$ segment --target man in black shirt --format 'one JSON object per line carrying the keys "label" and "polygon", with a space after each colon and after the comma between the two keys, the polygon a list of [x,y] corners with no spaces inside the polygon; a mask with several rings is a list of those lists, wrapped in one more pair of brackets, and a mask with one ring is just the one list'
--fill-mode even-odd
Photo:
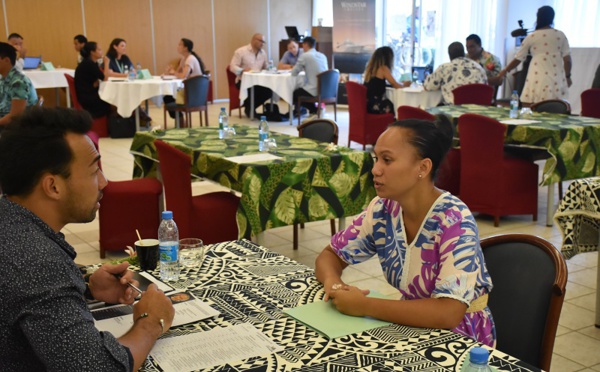
{"label": "man in black shirt", "polygon": [[157,338],[172,325],[174,310],[170,300],[152,284],[134,307],[134,326],[123,336],[116,340],[110,333],[97,331],[83,296],[113,303],[133,303],[135,295],[126,283],[133,277],[126,264],[102,266],[85,282],[74,261],[76,252],[66,241],[60,231],[67,223],[90,222],[95,218],[107,181],[98,165],[100,156],[86,134],[92,124],[88,113],[66,109],[44,109],[35,107],[14,119],[5,129],[0,139],[0,186],[3,192],[0,202],[0,265],[3,271],[0,281],[0,362],[3,371],[134,371],[141,366]]}

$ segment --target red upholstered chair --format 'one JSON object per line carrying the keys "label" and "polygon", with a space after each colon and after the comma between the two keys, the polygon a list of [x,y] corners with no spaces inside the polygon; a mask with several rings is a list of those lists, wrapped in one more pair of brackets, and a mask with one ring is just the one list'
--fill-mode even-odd
{"label": "red upholstered chair", "polygon": [[236,76],[235,74],[231,72],[228,65],[226,69],[226,74],[228,82],[229,98],[229,117],[233,109],[238,108],[239,118],[241,118],[241,109],[242,107],[239,96],[240,95],[240,91],[235,82]]}
{"label": "red upholstered chair", "polygon": [[[439,188],[458,196],[460,191],[460,150],[456,148],[451,148],[443,161],[440,165],[437,176],[435,180],[435,185]],[[431,121],[435,120],[435,116],[422,109],[410,106],[399,106],[397,112],[398,120],[415,119],[427,120]]]}
{"label": "red upholstered chair", "polygon": [[[160,198],[162,194],[162,184],[156,178],[143,178],[134,180],[120,181],[110,181],[104,189],[99,212],[100,257],[105,258],[105,251],[122,251],[128,246],[132,246],[137,239],[136,228],[143,238],[157,238],[157,233],[160,220]],[[88,135],[98,150],[98,135],[91,130]]]}
{"label": "red upholstered chair", "polygon": [[230,192],[215,192],[192,197],[191,176],[190,172],[191,164],[190,156],[163,141],[157,140],[154,143],[158,152],[160,164],[160,169],[165,189],[166,209],[171,210],[179,229],[180,238],[201,238],[205,244],[209,244],[238,239],[238,232],[236,214],[239,203],[239,198]]}
{"label": "red upholstered chair", "polygon": [[494,96],[494,87],[486,84],[467,84],[454,89],[452,92],[454,97],[454,104],[457,105],[469,104],[488,105],[486,106],[492,105],[493,100]]}
{"label": "red upholstered chair", "polygon": [[435,121],[435,116],[426,111],[416,107],[403,105],[403,106],[398,107],[397,114],[397,120],[414,119],[418,119],[431,121]]}
{"label": "red upholstered chair", "polygon": [[600,118],[600,88],[593,88],[583,91],[581,94],[581,106],[582,104],[581,116],[585,116],[589,117]]}
{"label": "red upholstered chair", "polygon": [[[93,118],[92,127],[92,131],[96,132],[100,137],[108,137],[108,126],[107,117],[105,116],[100,118]],[[69,91],[71,102],[72,107],[77,110],[83,110],[83,108],[78,101],[76,92],[75,87],[74,78],[70,75],[65,73],[64,75],[67,81],[69,87]]]}
{"label": "red upholstered chair", "polygon": [[374,145],[379,137],[395,119],[393,114],[371,114],[367,113],[367,99],[366,97],[367,89],[364,85],[352,82],[346,82],[346,89],[348,98],[349,120],[349,134],[348,147],[352,141],[362,144],[364,150],[367,144]]}
{"label": "red upholstered chair", "polygon": [[534,221],[537,220],[538,184],[538,165],[532,162],[520,159],[504,156],[504,141],[506,126],[493,119],[478,114],[464,114],[459,118],[458,123],[460,137],[461,155],[460,197],[472,211],[494,216],[494,225],[498,227],[500,215],[532,214]]}

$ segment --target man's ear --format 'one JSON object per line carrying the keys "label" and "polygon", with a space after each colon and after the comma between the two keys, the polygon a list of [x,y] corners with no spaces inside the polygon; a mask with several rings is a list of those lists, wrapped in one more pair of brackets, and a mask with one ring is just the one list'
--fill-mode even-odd
{"label": "man's ear", "polygon": [[41,178],[40,182],[40,186],[45,195],[51,199],[56,200],[60,199],[64,193],[65,187],[65,183],[63,179],[59,176],[48,173],[45,173]]}

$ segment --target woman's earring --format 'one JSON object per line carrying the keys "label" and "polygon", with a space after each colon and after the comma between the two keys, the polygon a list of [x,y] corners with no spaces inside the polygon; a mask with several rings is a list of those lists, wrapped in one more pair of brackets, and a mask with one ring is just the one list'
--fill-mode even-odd
{"label": "woman's earring", "polygon": [[422,178],[422,174],[419,174],[418,177],[420,180]]}

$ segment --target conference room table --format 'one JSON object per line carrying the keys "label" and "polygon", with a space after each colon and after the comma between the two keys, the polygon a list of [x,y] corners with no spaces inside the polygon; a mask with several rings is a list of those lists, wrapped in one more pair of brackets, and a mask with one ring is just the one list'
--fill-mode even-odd
{"label": "conference room table", "polygon": [[109,80],[100,83],[99,91],[99,95],[101,99],[117,107],[117,113],[123,117],[130,117],[135,110],[136,131],[140,130],[139,107],[140,103],[149,99],[159,108],[162,104],[163,96],[167,95],[176,96],[177,90],[183,86],[183,79],[164,79],[159,76],[155,76],[150,79],[137,79],[132,81],[122,78],[109,78]]}
{"label": "conference room table", "polygon": [[[547,214],[546,225],[551,226],[554,213],[554,189],[552,185],[558,182],[596,176],[600,176],[600,161],[596,152],[600,147],[600,119],[587,117],[545,113],[534,113],[519,120],[525,120],[508,124],[504,144],[543,149],[547,150],[550,156],[546,161],[543,169],[541,184],[548,186]],[[510,120],[508,108],[491,106],[469,105],[456,105],[452,106],[441,106],[427,110],[434,114],[441,113],[451,116],[456,123],[462,114],[471,113],[483,115],[501,121]],[[456,135],[460,142],[460,136],[457,128]]]}
{"label": "conference room table", "polygon": [[[251,98],[251,107],[254,107],[254,86],[263,86],[269,88],[276,94],[290,105],[290,112],[293,112],[294,103],[293,100],[293,94],[294,90],[300,87],[305,77],[305,73],[303,72],[296,76],[292,76],[291,70],[277,70],[279,71],[244,72],[242,75],[239,100],[242,102],[248,97],[248,89],[250,88],[252,93]],[[293,125],[293,115],[290,115],[290,125]],[[251,110],[251,119],[254,119],[254,110]]]}
{"label": "conference room table", "polygon": [[[219,312],[216,316],[193,323],[172,328],[159,338],[157,345],[164,339],[225,329],[242,324],[249,324],[264,336],[276,343],[282,350],[239,360],[229,360],[219,365],[202,365],[203,359],[189,358],[187,362],[202,366],[194,370],[213,371],[390,371],[458,371],[468,357],[470,348],[481,345],[469,338],[446,330],[418,328],[392,324],[335,338],[330,338],[288,315],[283,311],[305,304],[321,301],[324,295],[323,287],[317,280],[312,269],[291,259],[246,240],[239,240],[210,245],[200,267],[182,269],[179,281],[168,283],[177,290],[187,291]],[[490,364],[500,371],[540,371],[525,363],[498,350],[491,349]],[[142,371],[164,371],[152,355],[160,352],[156,345],[142,367]],[[150,273],[158,277],[158,270]]]}
{"label": "conference room table", "polygon": [[[563,242],[561,250],[562,254],[568,259],[579,253],[585,252],[600,251],[600,178],[585,178],[572,181],[560,202],[556,212],[554,218],[563,236]],[[598,258],[596,289],[596,307],[595,326],[600,329],[600,252]]]}
{"label": "conference room table", "polygon": [[277,144],[276,153],[258,152],[258,128],[234,125],[237,134],[234,138],[219,139],[217,127],[171,129],[166,131],[136,132],[129,151],[134,155],[134,178],[147,177],[158,177],[157,166],[159,161],[154,141],[160,139],[190,155],[192,159],[191,173],[195,176],[211,180],[242,194],[237,214],[239,237],[257,235],[267,229],[299,223],[332,219],[356,215],[364,209],[375,195],[372,173],[373,161],[370,153],[315,141],[310,139],[271,132],[270,137],[275,139]]}
{"label": "conference room table", "polygon": [[440,90],[432,91],[425,91],[422,86],[417,87],[412,87],[400,88],[386,87],[386,96],[394,105],[394,112],[397,112],[398,108],[403,105],[411,106],[426,109],[436,107],[441,102],[442,94]]}
{"label": "conference room table", "polygon": [[66,97],[67,107],[71,107],[70,94],[70,90],[64,74],[74,76],[75,69],[58,68],[50,71],[37,69],[29,70],[23,70],[24,75],[30,79],[35,89],[41,89],[56,88],[56,101],[58,107],[60,100],[59,94],[58,92],[60,88],[66,88]]}

